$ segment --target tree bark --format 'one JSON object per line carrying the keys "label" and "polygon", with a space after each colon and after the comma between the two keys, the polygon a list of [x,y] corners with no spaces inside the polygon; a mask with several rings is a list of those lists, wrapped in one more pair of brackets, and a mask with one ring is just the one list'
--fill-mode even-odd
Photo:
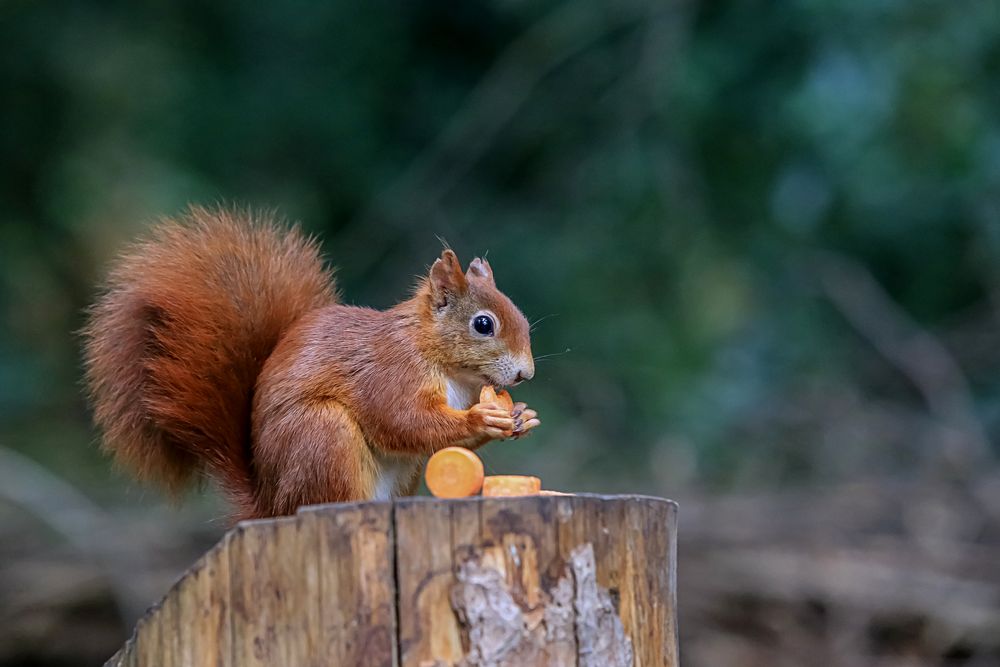
{"label": "tree bark", "polygon": [[676,504],[647,496],[568,496],[449,500],[410,498],[393,501],[306,507],[293,517],[241,523],[182,577],[161,602],[141,619],[132,638],[107,664],[116,667],[359,665],[385,667],[524,667],[573,664],[582,667],[676,667]]}

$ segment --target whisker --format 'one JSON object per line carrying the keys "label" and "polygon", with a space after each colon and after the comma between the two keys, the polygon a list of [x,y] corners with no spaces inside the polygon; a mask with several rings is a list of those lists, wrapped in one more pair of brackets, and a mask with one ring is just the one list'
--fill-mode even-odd
{"label": "whisker", "polygon": [[571,352],[571,348],[566,348],[565,351],[541,355],[534,357],[534,361],[538,361],[543,360]]}
{"label": "whisker", "polygon": [[543,321],[549,318],[553,317],[558,316],[558,313],[553,313],[541,317],[537,319],[529,324],[529,331],[533,331],[536,326]]}

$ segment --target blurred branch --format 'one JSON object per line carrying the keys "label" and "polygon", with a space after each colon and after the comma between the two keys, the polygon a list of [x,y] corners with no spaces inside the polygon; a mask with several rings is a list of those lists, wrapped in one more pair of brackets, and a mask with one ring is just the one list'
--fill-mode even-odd
{"label": "blurred branch", "polygon": [[[348,254],[352,246],[363,242],[365,226],[377,220],[384,231],[395,230],[397,234],[424,227],[404,226],[405,219],[428,214],[437,204],[486,153],[499,133],[526,103],[542,80],[559,66],[587,47],[623,27],[674,9],[671,3],[624,2],[610,5],[569,2],[563,4],[529,27],[507,47],[470,93],[462,107],[455,113],[435,140],[382,192],[341,231],[334,243]],[[376,258],[358,252],[365,259],[358,263],[363,272]]]}
{"label": "blurred branch", "polygon": [[[881,618],[920,617],[944,640],[961,637],[976,645],[991,645],[1000,630],[1000,615],[994,602],[1000,590],[997,585],[957,573],[942,571],[922,563],[908,562],[910,544],[893,543],[891,548],[804,548],[800,545],[757,546],[711,551],[687,562],[686,576],[696,579],[701,590],[689,592],[700,600],[718,601],[741,596],[793,605],[814,599],[864,620],[862,629],[870,628]],[[853,654],[864,655],[866,633],[859,632]]]}
{"label": "blurred branch", "polygon": [[141,563],[143,559],[137,553],[123,553],[120,545],[110,538],[119,532],[115,520],[72,486],[33,461],[9,449],[0,447],[0,496],[26,509],[61,535],[81,554],[92,559],[99,564],[114,593],[122,618],[126,620],[137,618],[148,605],[148,601],[131,582],[129,564]]}
{"label": "blurred branch", "polygon": [[[874,664],[870,656],[880,648],[872,644],[883,630],[908,630],[907,645],[926,661],[918,664],[944,664],[939,659],[960,642],[984,656],[995,656],[1000,618],[995,600],[1000,588],[996,563],[998,558],[997,523],[947,492],[930,495],[922,479],[874,477],[837,486],[724,496],[698,495],[679,498],[685,519],[679,557],[684,576],[678,580],[687,623],[680,626],[690,655],[698,654],[697,664],[840,665]],[[908,514],[933,523],[935,511],[944,511],[948,519],[975,529],[959,539],[947,534],[941,548],[927,550],[910,535]],[[737,660],[706,660],[705,656],[735,634],[745,639]],[[995,471],[984,488],[994,506],[1000,495]],[[772,655],[776,660],[750,660],[749,655]],[[917,664],[911,661],[902,663],[880,661],[876,664]]]}
{"label": "blurred branch", "polygon": [[886,292],[866,267],[849,258],[825,251],[810,258],[824,294],[845,318],[880,354],[909,380],[921,394],[931,414],[938,420],[961,434],[950,459],[966,475],[991,460],[991,447],[983,425],[976,416],[972,393],[963,371],[943,343],[936,337],[918,325]]}
{"label": "blurred branch", "polygon": [[[693,18],[693,4],[684,0],[674,0],[671,13],[664,12],[662,3],[650,3],[643,25],[640,48],[637,60],[623,75],[620,84],[611,87],[601,98],[600,104],[612,105],[623,119],[623,123],[630,131],[636,131],[641,122],[651,115],[665,112],[667,93],[675,70],[665,65],[675,63],[685,44],[690,32],[690,25]],[[635,97],[635,103],[621,103]]]}

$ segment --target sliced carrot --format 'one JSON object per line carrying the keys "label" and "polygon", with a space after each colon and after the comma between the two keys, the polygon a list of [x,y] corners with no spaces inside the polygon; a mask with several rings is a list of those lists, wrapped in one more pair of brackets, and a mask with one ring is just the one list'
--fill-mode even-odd
{"label": "sliced carrot", "polygon": [[507,390],[503,390],[497,394],[497,400],[500,405],[505,408],[509,411],[513,411],[513,401],[511,396]]}
{"label": "sliced carrot", "polygon": [[494,387],[491,385],[484,385],[481,390],[479,399],[480,403],[486,403],[495,402],[497,398],[497,394]]}
{"label": "sliced carrot", "polygon": [[505,475],[501,476],[489,476],[485,478],[482,489],[483,496],[502,497],[533,495],[538,494],[541,490],[541,482],[538,477],[513,475]]}
{"label": "sliced carrot", "polygon": [[481,391],[479,399],[480,403],[496,403],[510,412],[513,408],[513,401],[508,391],[503,390],[498,393],[492,385],[484,385]]}
{"label": "sliced carrot", "polygon": [[430,458],[426,467],[425,478],[428,488],[434,496],[441,498],[461,498],[474,495],[482,488],[484,477],[483,463],[475,453],[462,447],[447,447],[437,452]]}

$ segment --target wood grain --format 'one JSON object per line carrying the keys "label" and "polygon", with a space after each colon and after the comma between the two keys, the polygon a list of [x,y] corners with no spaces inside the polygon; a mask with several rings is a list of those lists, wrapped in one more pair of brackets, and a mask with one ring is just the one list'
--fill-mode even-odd
{"label": "wood grain", "polygon": [[441,502],[415,498],[395,501],[396,561],[396,586],[398,591],[400,667],[422,667],[425,663],[440,660],[448,664],[458,661],[463,654],[460,631],[451,609],[450,592],[453,581],[451,506],[452,501]]}
{"label": "wood grain", "polygon": [[391,502],[378,502],[337,506],[329,505],[300,510],[299,521],[311,527],[311,533],[315,535],[318,556],[314,582],[307,588],[313,593],[309,604],[315,604],[317,615],[317,655],[315,665],[357,665],[361,667],[395,667],[397,661],[394,556],[394,532]]}
{"label": "wood grain", "polygon": [[567,495],[447,500],[423,498],[302,508],[296,516],[241,523],[184,575],[161,602],[139,621],[133,636],[106,664],[115,667],[217,667],[358,665],[365,667],[528,667],[546,665],[676,667],[676,504],[662,499],[636,496]]}

